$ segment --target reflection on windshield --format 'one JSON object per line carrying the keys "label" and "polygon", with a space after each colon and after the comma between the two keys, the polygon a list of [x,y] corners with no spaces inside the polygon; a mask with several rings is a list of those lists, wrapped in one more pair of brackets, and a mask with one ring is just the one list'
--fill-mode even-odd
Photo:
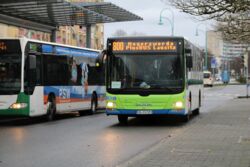
{"label": "reflection on windshield", "polygon": [[21,56],[18,54],[1,54],[0,65],[0,94],[15,94],[19,92],[21,88]]}
{"label": "reflection on windshield", "polygon": [[119,56],[115,56],[113,60],[113,66],[110,80],[111,82],[110,87],[113,89],[127,89],[131,88],[150,89],[165,89],[171,87],[175,88],[177,87],[181,87],[182,83],[181,68],[181,61],[179,55],[123,55]]}

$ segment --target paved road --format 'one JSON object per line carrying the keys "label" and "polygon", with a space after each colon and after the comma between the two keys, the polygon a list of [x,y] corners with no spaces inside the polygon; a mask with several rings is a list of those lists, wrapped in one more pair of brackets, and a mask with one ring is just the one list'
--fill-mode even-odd
{"label": "paved road", "polygon": [[[32,120],[0,121],[0,167],[18,167],[22,166],[29,167],[69,167],[67,166],[76,167],[84,166],[91,167],[106,167],[115,166],[124,162],[132,158],[136,155],[150,148],[161,141],[162,139],[170,137],[182,129],[186,124],[177,123],[176,120],[170,118],[161,120],[157,119],[147,120],[131,119],[127,127],[117,125],[117,117],[107,117],[105,114],[101,113],[96,115],[79,117],[75,115],[64,115],[59,117],[57,121],[47,123],[38,119]],[[202,117],[202,113],[211,111],[217,106],[225,104],[231,99],[244,94],[244,86],[219,86],[212,88],[205,88],[205,101],[201,112],[201,116],[193,118],[188,124],[195,124],[197,118]]]}

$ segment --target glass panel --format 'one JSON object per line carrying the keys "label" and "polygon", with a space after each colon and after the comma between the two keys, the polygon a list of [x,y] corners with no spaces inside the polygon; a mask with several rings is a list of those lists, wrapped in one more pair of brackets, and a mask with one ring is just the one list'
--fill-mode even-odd
{"label": "glass panel", "polygon": [[0,94],[16,94],[20,92],[21,86],[21,54],[1,54],[0,57],[1,57],[0,62]]}
{"label": "glass panel", "polygon": [[181,88],[183,84],[182,75],[181,60],[179,55],[174,54],[172,55],[118,55],[113,57],[111,71],[111,78],[109,79],[110,83],[109,82],[108,88],[115,89],[153,89],[151,90],[160,89],[177,88]]}

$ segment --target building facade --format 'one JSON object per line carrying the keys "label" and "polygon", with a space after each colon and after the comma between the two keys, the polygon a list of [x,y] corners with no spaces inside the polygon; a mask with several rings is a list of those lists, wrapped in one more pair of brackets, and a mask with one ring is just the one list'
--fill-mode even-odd
{"label": "building facade", "polygon": [[[86,47],[86,28],[83,26],[65,26],[63,27],[59,27],[57,32],[56,35],[56,42],[58,43],[76,46],[82,47]],[[25,37],[49,42],[50,40],[51,42],[51,34],[49,33],[42,32],[15,26],[0,23],[0,37],[15,37],[13,38]],[[93,49],[103,49],[104,45],[104,25],[102,24],[98,24],[96,25],[92,25],[91,30],[91,45]],[[101,2],[104,0],[69,0],[67,1],[74,2]]]}
{"label": "building facade", "polygon": [[216,57],[218,57],[233,58],[241,56],[245,51],[245,50],[249,44],[235,43],[230,42],[222,40],[222,35],[220,32],[212,31],[208,31],[207,33],[208,47],[208,51]]}
{"label": "building facade", "polygon": [[217,67],[220,74],[220,71],[226,69],[226,70],[230,70],[231,74],[234,74],[235,72],[239,74],[242,67],[240,66],[242,66],[239,61],[241,60],[241,57],[244,53],[249,44],[244,44],[235,42],[235,43],[223,40],[221,32],[213,31],[208,31],[207,34],[207,43],[208,51],[216,58],[218,66]]}

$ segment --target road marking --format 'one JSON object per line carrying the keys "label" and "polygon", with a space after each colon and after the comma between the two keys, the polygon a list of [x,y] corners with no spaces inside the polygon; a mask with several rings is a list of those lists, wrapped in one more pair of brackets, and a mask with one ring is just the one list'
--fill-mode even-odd
{"label": "road marking", "polygon": [[240,144],[242,142],[242,138],[244,137],[240,136],[238,142],[236,143]]}

